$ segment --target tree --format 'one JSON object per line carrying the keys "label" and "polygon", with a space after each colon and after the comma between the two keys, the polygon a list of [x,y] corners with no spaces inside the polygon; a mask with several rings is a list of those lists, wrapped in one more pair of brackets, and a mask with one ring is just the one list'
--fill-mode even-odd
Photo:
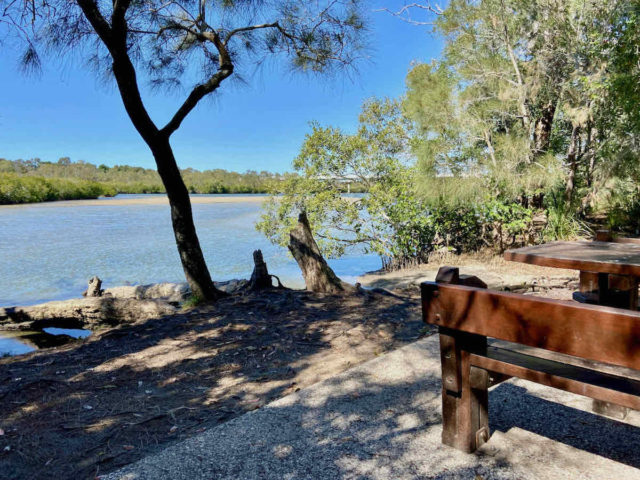
{"label": "tree", "polygon": [[[121,99],[132,123],[151,151],[169,199],[175,239],[186,278],[195,296],[212,301],[222,295],[214,286],[203,256],[193,220],[188,191],[182,178],[169,139],[201,100],[215,91],[240,67],[256,66],[270,57],[285,57],[294,69],[312,73],[321,73],[351,66],[358,58],[365,29],[359,0],[294,1],[290,0],[202,0],[198,1],[174,0],[115,0],[111,2],[95,0],[53,0],[16,2],[1,0],[2,20],[14,27],[18,37],[26,43],[25,66],[39,64],[38,47],[86,55],[92,64],[105,68],[115,79]],[[142,99],[139,82],[144,73],[157,86],[174,86],[184,79],[198,79],[171,119],[161,128],[153,121]]]}
{"label": "tree", "polygon": [[[284,246],[290,246],[290,234],[308,223],[318,241],[319,248],[323,255],[333,258],[343,255],[347,249],[357,247],[379,255],[385,268],[400,267],[425,260],[433,239],[425,205],[416,198],[412,183],[413,161],[409,156],[413,140],[410,124],[403,115],[398,101],[373,99],[364,103],[357,131],[351,135],[335,127],[324,127],[314,123],[293,165],[298,175],[292,175],[279,185],[276,196],[266,203],[261,220],[257,226],[272,242]],[[367,194],[356,197],[345,196],[346,184],[352,182],[358,185]],[[299,214],[305,212],[304,222],[299,222]]]}
{"label": "tree", "polygon": [[[408,77],[407,113],[420,127],[427,139],[421,153],[426,191],[432,189],[435,176],[444,172],[467,179],[456,184],[469,183],[472,195],[480,192],[528,202],[556,189],[561,203],[583,214],[592,205],[597,179],[602,183],[611,174],[613,158],[604,147],[612,144],[613,124],[620,124],[615,110],[625,103],[619,96],[629,99],[628,88],[606,88],[622,76],[613,73],[613,59],[621,59],[620,49],[633,56],[634,46],[624,42],[625,38],[633,42],[633,7],[622,1],[601,2],[594,0],[452,0],[444,10],[430,9],[435,30],[446,40],[443,55],[439,61],[414,67]],[[634,128],[627,122],[624,133],[619,129],[617,139],[624,139]]]}

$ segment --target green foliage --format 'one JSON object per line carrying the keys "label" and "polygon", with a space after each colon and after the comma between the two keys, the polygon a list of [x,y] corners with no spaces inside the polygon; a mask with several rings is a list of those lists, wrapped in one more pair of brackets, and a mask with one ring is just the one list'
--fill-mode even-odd
{"label": "green foliage", "polygon": [[0,173],[0,204],[8,204],[42,202],[57,200],[65,200],[95,198],[115,195],[116,191],[113,187],[95,182],[85,180],[58,178],[47,178],[32,176],[21,176],[11,173]]}
{"label": "green foliage", "polygon": [[[323,254],[330,257],[339,257],[349,248],[358,246],[368,252],[375,252],[387,261],[402,264],[422,258],[428,249],[432,239],[426,207],[416,198],[411,179],[411,167],[401,158],[410,146],[409,125],[401,113],[398,102],[387,100],[370,100],[364,104],[357,132],[351,135],[336,128],[311,124],[312,131],[306,137],[299,156],[294,160],[294,167],[298,175],[287,177],[274,192],[274,196],[266,203],[263,215],[257,226],[273,243],[284,245],[288,243],[289,233],[295,225],[298,213],[302,210],[306,211]],[[369,193],[356,197],[343,195],[344,185],[356,181]]]}
{"label": "green foliage", "polygon": [[[365,104],[357,133],[349,135],[335,128],[314,126],[294,164],[300,176],[288,180],[268,207],[259,228],[277,243],[286,244],[297,210],[306,209],[326,254],[340,256],[348,245],[359,244],[381,256],[388,267],[426,260],[433,248],[465,253],[488,247],[497,250],[531,242],[573,238],[592,235],[585,220],[587,216],[605,212],[611,227],[640,232],[640,84],[638,80],[640,57],[640,0],[603,2],[596,0],[451,0],[434,20],[435,31],[444,41],[443,55],[430,63],[414,65],[407,77],[407,95],[400,103],[372,101]],[[359,175],[369,194],[355,200],[343,197],[334,182]]]}
{"label": "green foliage", "polygon": [[[164,193],[165,189],[156,170],[122,165],[111,167],[104,165],[97,166],[83,161],[72,162],[68,157],[63,157],[57,162],[44,162],[39,159],[9,161],[0,158],[0,173],[11,174],[6,177],[0,177],[0,187],[5,191],[13,191],[11,203],[17,203],[54,200],[64,198],[94,198],[101,195],[114,195],[118,193]],[[267,193],[281,180],[282,175],[265,172],[248,171],[244,173],[230,172],[222,169],[199,171],[192,169],[186,169],[181,171],[190,193],[207,194],[244,193]],[[12,187],[17,182],[33,193],[29,195],[16,193],[20,190]],[[87,187],[79,188],[81,184],[92,185],[93,190]],[[37,198],[42,200],[19,200],[23,198]],[[29,180],[36,177],[41,179],[37,181]]]}
{"label": "green foliage", "polygon": [[474,252],[487,247],[501,252],[510,247],[529,243],[534,235],[533,224],[534,209],[525,207],[517,203],[512,202],[508,203],[493,199],[464,205],[451,206],[447,203],[441,203],[431,207],[429,219],[435,234],[433,248],[438,249],[444,248],[455,253]]}
{"label": "green foliage", "polygon": [[640,235],[640,189],[637,183],[633,182],[616,182],[616,187],[612,192],[608,199],[607,218],[608,227],[613,230],[622,230],[634,235]]}
{"label": "green foliage", "polygon": [[563,198],[581,215],[587,212],[593,191],[602,187],[613,174],[640,177],[638,150],[638,104],[640,96],[636,73],[640,39],[636,25],[640,16],[640,2],[610,1],[482,0],[452,0],[435,21],[435,32],[445,40],[443,55],[438,61],[414,66],[407,77],[407,94],[404,104],[406,115],[417,124],[423,137],[415,150],[423,177],[419,189],[423,195],[452,203],[475,201],[486,196],[510,199],[529,199],[554,189],[559,182],[568,184]]}
{"label": "green foliage", "polygon": [[550,191],[546,198],[546,209],[547,221],[542,233],[542,241],[570,240],[575,240],[579,238],[589,237],[593,237],[593,233],[585,221],[581,219],[574,208],[564,200],[563,193],[557,189]]}
{"label": "green foliage", "polygon": [[[416,166],[407,158],[416,138],[411,125],[403,115],[399,102],[387,100],[370,100],[364,104],[357,133],[349,135],[336,128],[312,124],[312,132],[308,134],[294,165],[298,175],[288,177],[265,206],[263,216],[257,226],[273,243],[285,246],[289,240],[289,233],[296,223],[297,214],[303,209],[307,212],[312,228],[324,255],[331,257],[343,255],[348,248],[356,246],[380,256],[384,267],[390,269],[426,262],[433,248],[445,248],[461,253],[489,246],[501,250],[516,243],[529,241],[533,211],[515,203],[483,200],[454,204],[421,195],[415,189]],[[357,179],[366,187],[367,193],[356,198],[343,195],[344,183]]]}
{"label": "green foliage", "polygon": [[204,299],[201,298],[197,295],[190,295],[182,304],[182,308],[184,309],[188,309],[196,307],[204,303]]}

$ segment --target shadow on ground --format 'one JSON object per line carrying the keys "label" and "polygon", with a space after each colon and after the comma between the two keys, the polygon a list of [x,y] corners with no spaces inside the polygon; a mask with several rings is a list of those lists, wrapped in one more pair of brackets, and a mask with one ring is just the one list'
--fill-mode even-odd
{"label": "shadow on ground", "polygon": [[96,334],[88,340],[19,357],[0,359],[0,399],[2,403],[0,447],[1,477],[9,479],[28,478],[91,478],[132,462],[164,447],[202,432],[281,397],[418,338],[424,332],[417,299],[392,297],[369,292],[347,296],[323,296],[300,291],[268,291],[260,294],[230,297],[187,313],[154,319]]}
{"label": "shadow on ground", "polygon": [[[471,456],[440,444],[441,427],[439,362],[435,338],[405,347],[401,357],[398,351],[273,403],[266,408],[238,418],[109,476],[108,480],[122,479],[143,480],[159,478],[190,479],[355,479],[363,480],[452,479],[489,480],[559,478],[632,478],[627,467],[610,463],[607,459],[634,467],[640,465],[640,428],[540,398],[518,385],[504,383],[493,389],[490,395],[491,427],[497,431],[485,448]],[[548,389],[561,400],[577,398],[571,394]]]}

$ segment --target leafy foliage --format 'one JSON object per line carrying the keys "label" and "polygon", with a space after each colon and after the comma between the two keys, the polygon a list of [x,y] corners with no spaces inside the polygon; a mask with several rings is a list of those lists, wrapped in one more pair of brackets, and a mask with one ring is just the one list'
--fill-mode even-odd
{"label": "leafy foliage", "polygon": [[115,195],[115,188],[95,182],[76,179],[46,178],[34,176],[23,177],[13,174],[0,172],[0,204],[11,204],[41,202],[57,200],[87,199]]}
{"label": "leafy foliage", "polygon": [[[62,179],[84,181],[99,184],[104,192],[98,195],[121,193],[164,193],[165,189],[156,170],[122,165],[110,167],[103,165],[98,166],[82,161],[73,162],[67,157],[63,157],[57,162],[47,162],[36,159],[11,161],[0,158],[0,172],[10,173],[20,177],[43,177],[51,180],[51,184]],[[230,172],[222,169],[201,171],[190,169],[186,169],[181,171],[188,189],[191,193],[212,194],[235,193],[267,193],[274,184],[281,181],[282,175],[263,172],[248,171],[244,173]],[[8,176],[0,180],[0,185],[9,183]],[[53,197],[35,201],[57,200],[54,194]],[[75,198],[94,198],[95,196],[79,196]],[[18,196],[12,203],[21,203]],[[30,180],[21,180],[25,186]]]}
{"label": "leafy foliage", "polygon": [[[423,254],[430,244],[433,237],[425,226],[427,221],[426,209],[415,197],[408,172],[410,168],[402,158],[410,144],[409,125],[401,114],[399,103],[389,100],[371,100],[364,104],[357,133],[350,135],[336,128],[311,124],[312,131],[306,137],[299,156],[294,160],[294,168],[299,175],[287,178],[274,193],[257,227],[275,243],[285,245],[299,211],[306,211],[323,254],[332,257],[340,256],[349,248],[358,246],[368,252],[375,252],[385,259],[392,259],[397,262],[406,262]],[[359,182],[368,193],[356,197],[343,195],[344,185],[351,182]]]}
{"label": "leafy foliage", "polygon": [[[471,251],[488,246],[503,249],[518,242],[528,241],[532,223],[533,210],[514,203],[505,204],[495,200],[484,200],[465,205],[454,205],[426,199],[415,190],[416,168],[409,154],[418,139],[402,112],[400,102],[388,100],[370,100],[364,104],[357,133],[349,135],[336,128],[312,124],[312,131],[306,138],[299,155],[293,163],[298,175],[289,177],[270,200],[257,227],[276,244],[286,245],[299,210],[306,210],[324,255],[332,257],[342,256],[348,248],[357,247],[379,255],[385,268],[398,268],[428,261],[429,254],[435,249],[444,248],[459,252]],[[343,184],[355,179],[364,185],[367,193],[356,197],[344,196]]]}

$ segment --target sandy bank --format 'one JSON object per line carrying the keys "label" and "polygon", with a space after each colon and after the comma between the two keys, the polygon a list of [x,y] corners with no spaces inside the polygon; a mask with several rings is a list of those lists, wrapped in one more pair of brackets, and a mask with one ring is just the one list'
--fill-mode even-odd
{"label": "sandy bank", "polygon": [[416,290],[421,282],[428,281],[434,281],[438,270],[441,266],[448,265],[460,268],[460,274],[476,275],[486,283],[490,289],[517,291],[523,293],[540,293],[547,297],[567,299],[571,299],[572,291],[577,290],[578,272],[574,270],[541,267],[516,262],[506,261],[501,256],[481,255],[462,255],[460,256],[449,256],[418,267],[389,272],[380,271],[367,273],[359,277],[357,281],[367,287],[401,291]]}

